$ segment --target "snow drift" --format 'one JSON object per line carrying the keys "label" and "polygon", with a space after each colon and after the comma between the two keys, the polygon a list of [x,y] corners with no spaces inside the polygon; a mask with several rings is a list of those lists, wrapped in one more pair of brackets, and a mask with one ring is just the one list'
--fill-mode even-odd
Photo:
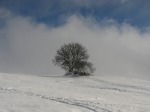
{"label": "snow drift", "polygon": [[91,77],[67,77],[63,76],[57,77],[53,76],[47,77],[34,76],[17,74],[6,74],[0,73],[0,111],[3,112],[150,112],[150,82],[142,80],[134,79],[119,78],[105,77],[89,76]]}

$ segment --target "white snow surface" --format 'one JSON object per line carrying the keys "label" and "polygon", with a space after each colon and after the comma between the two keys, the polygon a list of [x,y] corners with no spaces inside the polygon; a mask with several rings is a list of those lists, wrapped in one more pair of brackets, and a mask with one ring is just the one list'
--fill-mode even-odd
{"label": "white snow surface", "polygon": [[0,112],[150,112],[150,82],[142,80],[125,78],[100,77],[96,76],[84,77],[67,77],[63,76],[57,77],[53,76],[45,77],[28,75],[16,74],[8,74],[0,73]]}

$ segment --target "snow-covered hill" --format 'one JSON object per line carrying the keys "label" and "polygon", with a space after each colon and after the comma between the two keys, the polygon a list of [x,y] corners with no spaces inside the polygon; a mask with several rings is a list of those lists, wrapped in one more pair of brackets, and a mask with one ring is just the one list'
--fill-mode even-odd
{"label": "snow-covered hill", "polygon": [[0,112],[150,112],[150,82],[142,80],[121,78],[103,77],[94,76],[88,77],[45,77],[25,75],[15,74],[5,74],[1,73],[0,76]]}

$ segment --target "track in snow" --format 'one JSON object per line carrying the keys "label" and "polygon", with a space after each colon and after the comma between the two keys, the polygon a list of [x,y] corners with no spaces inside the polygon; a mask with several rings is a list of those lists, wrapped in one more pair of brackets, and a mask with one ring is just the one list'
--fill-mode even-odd
{"label": "track in snow", "polygon": [[120,84],[112,82],[106,81],[101,79],[97,79],[93,78],[94,81],[100,82],[111,85],[112,87],[112,85],[120,87],[128,88],[142,90],[142,91],[146,91],[150,92],[150,89],[148,88],[141,87],[137,86],[130,85]]}
{"label": "track in snow", "polygon": [[44,95],[32,93],[33,92],[28,92],[16,89],[10,88],[4,88],[0,87],[0,91],[3,91],[13,93],[20,95],[32,96],[33,97],[42,98],[42,99],[54,101],[62,103],[76,106],[80,107],[85,108],[94,112],[113,112],[113,111],[103,108],[101,108],[97,106],[96,107],[94,103],[83,100],[78,100],[66,98],[58,97],[49,97]]}

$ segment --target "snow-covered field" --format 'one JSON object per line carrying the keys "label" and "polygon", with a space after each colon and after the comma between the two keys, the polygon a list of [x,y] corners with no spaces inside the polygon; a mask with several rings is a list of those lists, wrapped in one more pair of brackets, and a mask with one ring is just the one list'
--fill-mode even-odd
{"label": "snow-covered field", "polygon": [[95,76],[87,77],[48,77],[32,76],[28,75],[12,74],[5,74],[1,73],[0,76],[0,112],[150,112],[150,82],[148,81],[133,79],[122,78],[102,77]]}

